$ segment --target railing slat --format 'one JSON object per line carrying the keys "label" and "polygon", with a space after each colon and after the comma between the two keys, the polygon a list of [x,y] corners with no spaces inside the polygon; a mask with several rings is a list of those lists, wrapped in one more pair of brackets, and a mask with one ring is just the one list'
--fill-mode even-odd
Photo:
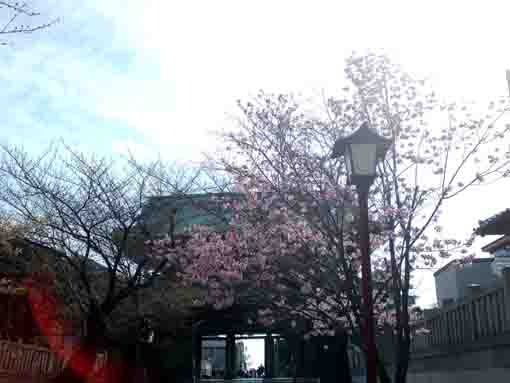
{"label": "railing slat", "polygon": [[0,341],[0,370],[11,374],[31,376],[35,378],[43,378],[52,374],[57,373],[60,366],[56,362],[59,357],[49,349],[36,346],[6,341]]}
{"label": "railing slat", "polygon": [[487,303],[487,296],[482,296],[481,299],[482,316],[483,320],[483,335],[488,337],[489,333],[489,319]]}
{"label": "railing slat", "polygon": [[447,342],[445,343],[450,344],[452,344],[452,337],[450,325],[451,321],[450,319],[451,315],[451,311],[448,311],[443,319],[443,321],[445,329]]}
{"label": "railing slat", "polygon": [[483,319],[481,315],[481,307],[480,309],[481,304],[480,300],[476,299],[474,303],[475,311],[477,320],[476,325],[476,335],[477,335],[476,339],[480,339],[483,335],[482,328]]}
{"label": "railing slat", "polygon": [[430,325],[431,337],[431,341],[432,345],[435,345],[435,340],[437,336],[437,328],[435,319],[431,319],[433,320],[429,320]]}
{"label": "railing slat", "polygon": [[487,335],[492,336],[490,335],[494,335],[493,329],[494,323],[493,310],[492,312],[493,307],[492,302],[492,294],[487,294],[485,297],[485,301],[487,316]]}
{"label": "railing slat", "polygon": [[32,350],[27,351],[29,352],[24,352],[22,356],[22,362],[21,369],[24,371],[28,370],[30,367],[30,362],[31,356],[33,352]]}
{"label": "railing slat", "polygon": [[464,318],[465,324],[463,338],[463,342],[469,342],[469,341],[471,337],[471,319],[470,307],[469,305],[465,305],[463,309],[464,311]]}
{"label": "railing slat", "polygon": [[447,319],[447,323],[449,334],[450,340],[450,344],[455,344],[455,327],[457,326],[454,326],[455,321],[454,316],[455,312],[456,311],[452,310],[448,312],[450,313],[449,314],[446,319]]}
{"label": "railing slat", "polygon": [[467,308],[464,304],[460,309],[460,319],[462,324],[461,335],[461,339],[460,343],[464,343],[466,340],[467,328],[468,324],[467,321],[467,317],[466,310]]}
{"label": "railing slat", "polygon": [[465,325],[463,311],[464,306],[459,306],[457,310],[457,317],[460,324],[458,332],[458,342],[460,345],[463,341],[464,335],[464,331]]}
{"label": "railing slat", "polygon": [[443,317],[438,317],[437,320],[438,331],[438,335],[436,345],[439,345],[442,339],[445,339],[445,337],[443,329]]}
{"label": "railing slat", "polygon": [[449,312],[449,317],[448,315],[447,321],[449,329],[450,337],[450,344],[455,344],[456,342],[456,334],[455,334],[457,325],[456,327],[454,324],[456,323],[455,316],[455,310],[453,310]]}
{"label": "railing slat", "polygon": [[496,293],[494,297],[494,306],[496,317],[496,329],[495,334],[499,334],[502,332],[501,329],[501,322],[499,297],[499,293]]}
{"label": "railing slat", "polygon": [[0,346],[0,354],[1,352],[0,359],[0,369],[5,369],[6,364],[8,359],[8,355],[7,348],[5,344],[1,343]]}
{"label": "railing slat", "polygon": [[457,310],[457,317],[460,324],[458,332],[458,344],[461,344],[463,341],[464,330],[465,324],[463,314],[463,306],[459,306]]}
{"label": "railing slat", "polygon": [[491,315],[491,335],[496,335],[498,332],[498,318],[496,302],[496,293],[495,295],[494,293],[490,295],[489,306]]}
{"label": "railing slat", "polygon": [[501,308],[503,307],[504,302],[502,298],[502,292],[498,291],[496,295],[495,303],[496,307],[497,317],[497,334],[499,334],[503,332],[503,326],[504,320],[503,320]]}

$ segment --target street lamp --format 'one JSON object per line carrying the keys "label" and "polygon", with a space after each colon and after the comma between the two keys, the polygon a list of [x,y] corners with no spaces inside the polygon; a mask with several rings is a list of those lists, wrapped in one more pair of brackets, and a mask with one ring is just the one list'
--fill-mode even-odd
{"label": "street lamp", "polygon": [[362,264],[362,290],[364,325],[363,331],[366,350],[366,383],[376,383],[376,359],[375,336],[373,318],[373,312],[371,270],[368,213],[368,195],[370,187],[376,176],[376,167],[379,160],[383,159],[391,142],[370,129],[366,121],[359,129],[349,136],[336,141],[333,150],[332,158],[344,157],[348,175],[348,183],[356,186],[358,194],[360,212],[359,231],[359,236]]}

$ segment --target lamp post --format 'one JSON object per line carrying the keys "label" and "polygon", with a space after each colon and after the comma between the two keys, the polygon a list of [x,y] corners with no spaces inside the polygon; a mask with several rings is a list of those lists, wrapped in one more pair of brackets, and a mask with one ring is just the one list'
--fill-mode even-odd
{"label": "lamp post", "polygon": [[373,316],[372,287],[368,214],[368,198],[370,186],[375,178],[377,162],[384,157],[391,141],[380,136],[369,128],[366,121],[359,129],[349,136],[336,141],[333,150],[332,158],[344,157],[348,175],[348,183],[356,185],[360,210],[359,231],[359,244],[361,252],[362,266],[362,304],[364,321],[362,329],[366,351],[366,383],[376,383],[376,359],[375,336]]}

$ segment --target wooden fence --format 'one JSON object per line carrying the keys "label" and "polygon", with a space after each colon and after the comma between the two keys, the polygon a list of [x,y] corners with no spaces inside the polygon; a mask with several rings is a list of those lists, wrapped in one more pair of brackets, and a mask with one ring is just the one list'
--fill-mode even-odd
{"label": "wooden fence", "polygon": [[58,374],[63,369],[63,364],[59,357],[49,349],[32,345],[6,341],[0,341],[0,372],[21,376],[29,376],[35,378],[49,378]]}
{"label": "wooden fence", "polygon": [[214,378],[201,378],[199,382],[216,383],[248,383],[252,382],[269,383],[319,383],[319,378],[309,378],[295,377],[297,378],[289,377],[279,377],[269,378],[261,377],[259,378],[236,378],[232,379]]}
{"label": "wooden fence", "polygon": [[[35,381],[44,381],[56,376],[61,373],[66,363],[59,355],[46,348],[29,344],[0,340],[0,375],[6,375],[31,378]],[[99,352],[96,357],[95,364],[91,372],[89,378],[94,379],[98,382],[98,378],[95,374],[107,365],[108,354],[105,352]]]}
{"label": "wooden fence", "polygon": [[510,269],[506,269],[503,277],[504,283],[503,287],[497,288],[467,299],[451,307],[443,309],[434,316],[419,323],[416,327],[416,332],[412,338],[411,351],[415,352],[424,351],[428,349],[441,348],[449,346],[473,343],[479,340],[497,336],[510,331]]}

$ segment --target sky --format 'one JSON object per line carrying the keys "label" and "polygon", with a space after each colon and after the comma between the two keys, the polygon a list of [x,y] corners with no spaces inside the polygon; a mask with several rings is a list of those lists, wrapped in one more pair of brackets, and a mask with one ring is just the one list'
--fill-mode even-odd
{"label": "sky", "polygon": [[246,348],[246,352],[248,357],[248,364],[247,366],[248,370],[253,369],[257,369],[261,365],[265,364],[264,356],[264,352],[265,348],[264,339],[243,339],[243,342]]}
{"label": "sky", "polygon": [[[508,94],[504,70],[510,67],[510,51],[507,47],[507,20],[510,8],[504,1],[379,1],[219,0],[213,1],[131,0],[39,0],[33,2],[47,19],[59,17],[59,22],[48,30],[27,36],[13,37],[9,46],[0,48],[0,101],[4,111],[0,116],[0,140],[24,145],[30,150],[40,149],[53,140],[62,139],[87,151],[105,155],[122,155],[129,149],[140,158],[149,158],[158,153],[168,160],[200,160],[202,152],[215,150],[211,132],[232,124],[231,115],[235,109],[235,101],[256,93],[259,89],[310,93],[322,90],[332,92],[342,87],[343,61],[352,51],[382,50],[412,74],[425,77],[445,96],[480,101]],[[444,223],[453,234],[466,237],[477,222],[507,207],[503,199],[505,186],[478,189],[445,208]],[[431,273],[423,273],[418,282],[423,305],[432,303],[434,294]]]}

